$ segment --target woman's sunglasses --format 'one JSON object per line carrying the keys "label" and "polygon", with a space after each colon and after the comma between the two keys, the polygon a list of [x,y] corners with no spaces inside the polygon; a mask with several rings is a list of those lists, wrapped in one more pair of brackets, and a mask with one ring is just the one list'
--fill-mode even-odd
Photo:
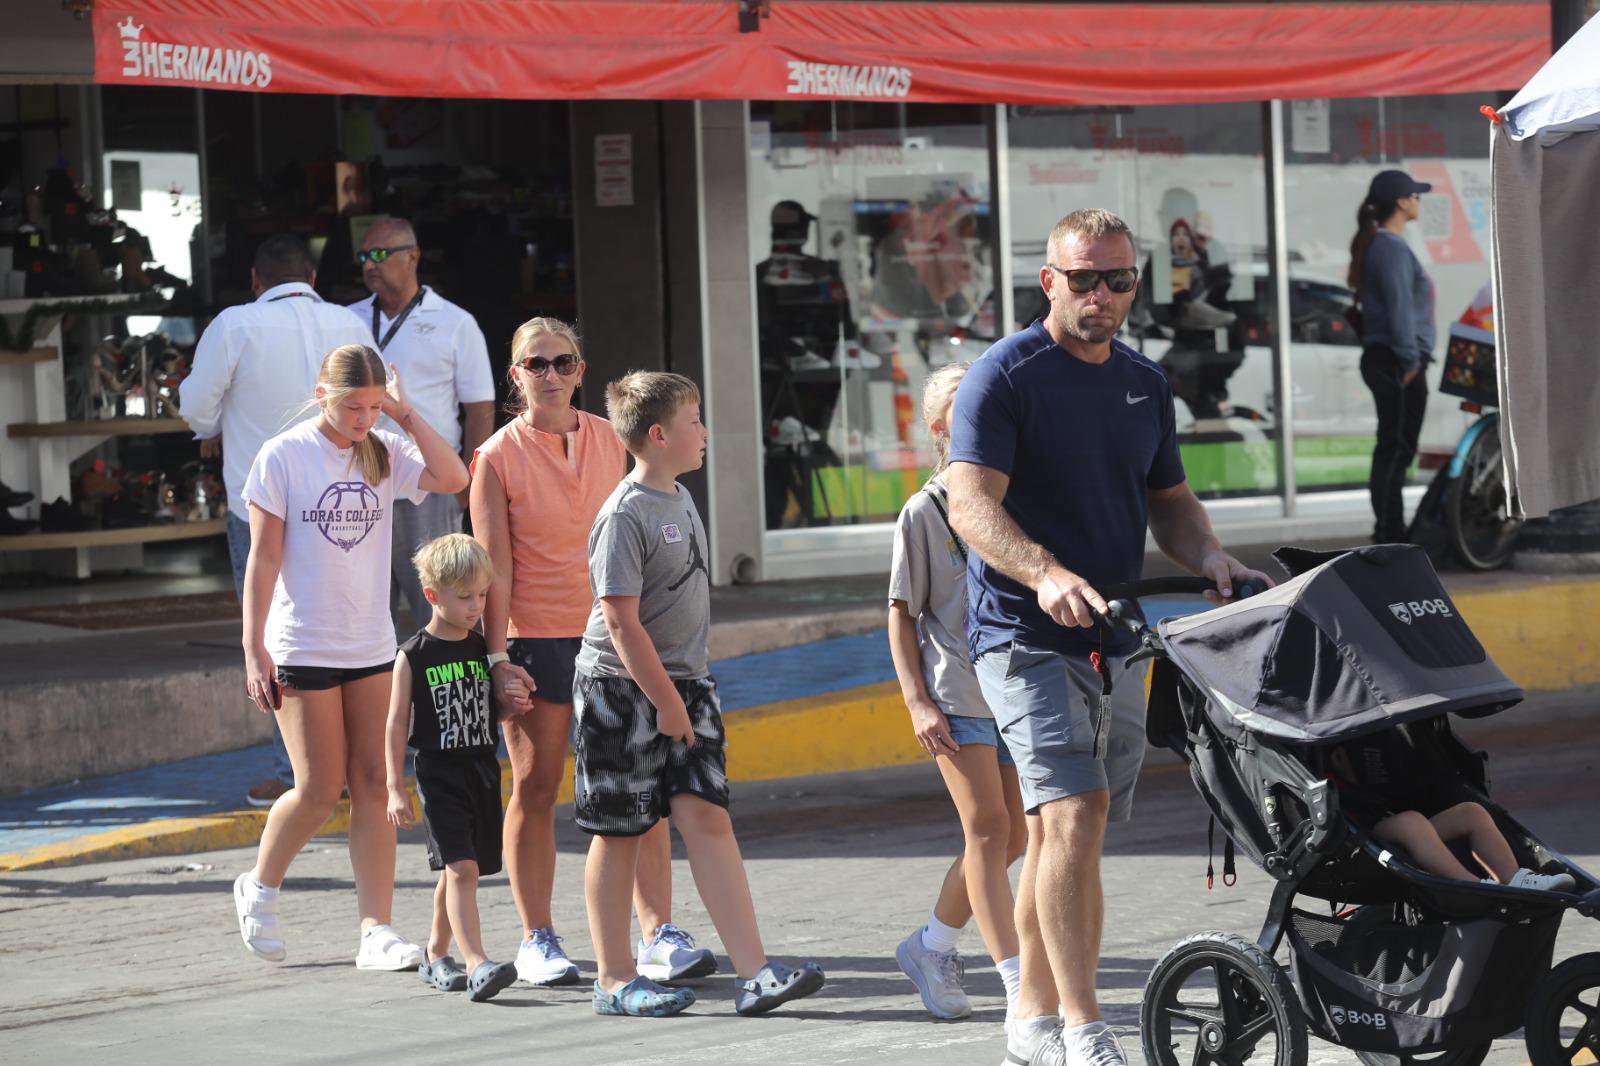
{"label": "woman's sunglasses", "polygon": [[416,248],[414,244],[407,244],[386,248],[382,247],[365,250],[358,253],[356,257],[359,263],[364,265],[369,262],[376,264],[382,264],[395,253]]}
{"label": "woman's sunglasses", "polygon": [[1088,269],[1066,270],[1048,262],[1046,266],[1060,274],[1065,278],[1070,291],[1077,294],[1093,293],[1103,279],[1111,293],[1124,294],[1133,290],[1137,283],[1138,269],[1134,267],[1126,268],[1117,268],[1103,271]]}
{"label": "woman's sunglasses", "polygon": [[514,365],[536,377],[544,377],[553,368],[560,376],[570,376],[577,372],[580,361],[575,355],[563,354],[551,360],[542,357],[530,356],[514,362]]}

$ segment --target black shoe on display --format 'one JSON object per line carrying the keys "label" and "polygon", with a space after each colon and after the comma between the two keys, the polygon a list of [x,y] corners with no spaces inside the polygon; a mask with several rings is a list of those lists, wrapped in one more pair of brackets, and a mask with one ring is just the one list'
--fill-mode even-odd
{"label": "black shoe on display", "polygon": [[0,481],[0,508],[7,509],[21,506],[33,500],[34,494],[30,492],[14,490]]}
{"label": "black shoe on display", "polygon": [[67,500],[59,498],[53,502],[42,505],[40,512],[40,527],[42,532],[81,532],[93,528],[93,523],[85,517]]}
{"label": "black shoe on display", "polygon": [[0,511],[0,536],[9,536],[22,534],[32,531],[35,527],[36,523],[11,516],[8,512]]}

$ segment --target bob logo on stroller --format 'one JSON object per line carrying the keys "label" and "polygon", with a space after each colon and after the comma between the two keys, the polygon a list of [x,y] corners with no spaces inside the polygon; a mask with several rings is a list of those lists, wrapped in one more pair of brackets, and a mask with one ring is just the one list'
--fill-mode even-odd
{"label": "bob logo on stroller", "polygon": [[1360,1011],[1330,1004],[1328,1008],[1333,1024],[1341,1027],[1347,1024],[1368,1026],[1380,1030],[1388,1029],[1387,1015],[1379,1011]]}
{"label": "bob logo on stroller", "polygon": [[1408,626],[1416,619],[1435,614],[1446,617],[1452,617],[1453,613],[1447,601],[1441,598],[1427,600],[1391,603],[1388,608],[1394,617]]}

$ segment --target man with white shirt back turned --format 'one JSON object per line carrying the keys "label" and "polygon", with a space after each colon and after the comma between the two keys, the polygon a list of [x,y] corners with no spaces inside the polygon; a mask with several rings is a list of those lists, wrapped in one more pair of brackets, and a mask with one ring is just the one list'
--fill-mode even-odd
{"label": "man with white shirt back turned", "polygon": [[[369,330],[364,342],[379,349],[386,363],[397,365],[408,397],[426,423],[468,460],[493,430],[494,384],[484,337],[472,315],[417,281],[421,254],[413,227],[403,219],[387,218],[374,223],[365,234],[358,257],[364,281],[372,296],[349,307]],[[392,573],[394,585],[410,609],[416,627],[433,615],[410,559],[421,546],[449,533],[460,532],[468,497],[465,490],[457,498],[435,493],[419,504],[396,500],[393,527]]]}
{"label": "man with white shirt back turned", "polygon": [[[304,241],[294,235],[282,234],[266,239],[256,251],[251,279],[255,302],[225,309],[212,321],[198,342],[192,369],[180,386],[180,412],[201,442],[202,457],[212,457],[221,449],[228,502],[227,538],[236,591],[241,598],[250,542],[248,510],[241,493],[250,468],[265,441],[317,410],[305,402],[314,390],[323,360],[334,347],[368,342],[362,322],[342,306],[325,303],[314,290],[316,271]],[[274,777],[250,787],[246,799],[251,806],[268,807],[294,783],[290,762],[274,718]]]}

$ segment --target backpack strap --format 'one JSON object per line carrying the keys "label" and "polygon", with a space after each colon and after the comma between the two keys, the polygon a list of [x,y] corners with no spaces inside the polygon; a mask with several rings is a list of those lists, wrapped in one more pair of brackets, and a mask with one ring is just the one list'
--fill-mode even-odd
{"label": "backpack strap", "polygon": [[968,560],[968,549],[964,541],[954,529],[949,520],[947,505],[947,492],[944,486],[931,482],[923,486],[922,491],[928,496],[935,506],[963,561]]}

